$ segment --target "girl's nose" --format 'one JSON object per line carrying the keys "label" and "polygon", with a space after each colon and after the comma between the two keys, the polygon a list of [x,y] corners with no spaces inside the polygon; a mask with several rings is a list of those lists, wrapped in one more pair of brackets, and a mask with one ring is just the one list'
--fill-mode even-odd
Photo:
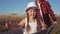
{"label": "girl's nose", "polygon": [[34,13],[34,10],[32,10],[32,13]]}
{"label": "girl's nose", "polygon": [[34,14],[34,11],[32,11],[32,14]]}

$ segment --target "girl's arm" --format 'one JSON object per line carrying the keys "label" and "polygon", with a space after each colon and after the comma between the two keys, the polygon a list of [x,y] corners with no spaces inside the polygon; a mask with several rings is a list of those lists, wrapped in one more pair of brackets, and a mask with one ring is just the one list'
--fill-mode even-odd
{"label": "girl's arm", "polygon": [[42,30],[46,30],[46,24],[41,20],[40,20],[42,28]]}
{"label": "girl's arm", "polygon": [[17,26],[17,27],[22,28],[25,24],[25,19],[23,19]]}
{"label": "girl's arm", "polygon": [[12,26],[12,29],[15,30],[21,29],[24,25],[25,23],[25,19],[23,19],[18,25],[14,26]]}

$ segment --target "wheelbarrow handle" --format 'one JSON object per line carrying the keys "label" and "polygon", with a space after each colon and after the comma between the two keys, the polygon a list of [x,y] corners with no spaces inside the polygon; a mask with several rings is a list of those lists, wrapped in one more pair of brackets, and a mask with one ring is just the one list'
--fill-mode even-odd
{"label": "wheelbarrow handle", "polygon": [[53,29],[55,28],[56,24],[53,24],[50,29],[49,28],[48,34],[50,34]]}

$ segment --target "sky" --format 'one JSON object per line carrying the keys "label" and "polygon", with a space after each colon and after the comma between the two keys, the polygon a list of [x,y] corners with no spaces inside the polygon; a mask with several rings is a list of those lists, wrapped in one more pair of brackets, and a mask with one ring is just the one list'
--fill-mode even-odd
{"label": "sky", "polygon": [[[14,14],[12,13],[17,14],[25,14],[25,11],[28,3],[31,2],[35,1],[36,0],[0,0],[0,14]],[[59,2],[60,4],[60,0],[45,0],[48,1],[50,3],[51,7],[53,10],[55,14],[60,14],[60,6]]]}

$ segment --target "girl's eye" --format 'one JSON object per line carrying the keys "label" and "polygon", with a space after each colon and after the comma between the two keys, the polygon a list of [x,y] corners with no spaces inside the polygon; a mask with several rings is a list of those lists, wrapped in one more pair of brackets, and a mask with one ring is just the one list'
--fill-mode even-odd
{"label": "girl's eye", "polygon": [[33,10],[29,11],[32,12],[32,11]]}
{"label": "girl's eye", "polygon": [[29,11],[32,12],[32,10]]}

